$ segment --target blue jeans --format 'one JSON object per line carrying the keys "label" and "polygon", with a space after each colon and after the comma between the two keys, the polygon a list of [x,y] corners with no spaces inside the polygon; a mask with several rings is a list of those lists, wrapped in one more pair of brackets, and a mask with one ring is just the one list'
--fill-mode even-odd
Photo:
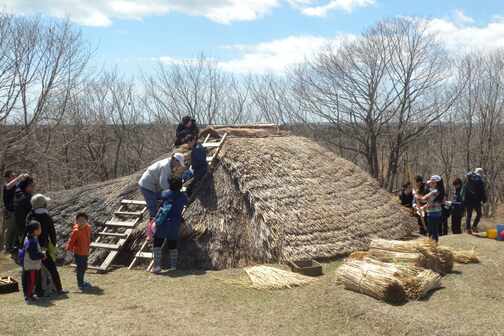
{"label": "blue jeans", "polygon": [[77,277],[77,281],[78,287],[82,287],[84,284],[84,278],[85,272],[87,268],[88,256],[86,256],[74,255],[75,261],[77,267],[76,269]]}
{"label": "blue jeans", "polygon": [[140,190],[142,194],[147,205],[148,211],[149,211],[149,215],[151,218],[156,216],[158,209],[158,200],[160,199],[160,195],[156,193],[141,187],[140,186]]}
{"label": "blue jeans", "polygon": [[440,225],[442,217],[441,216],[437,217],[427,215],[426,219],[426,223],[428,235],[429,237],[437,242],[438,242],[439,238],[438,233],[438,226]]}

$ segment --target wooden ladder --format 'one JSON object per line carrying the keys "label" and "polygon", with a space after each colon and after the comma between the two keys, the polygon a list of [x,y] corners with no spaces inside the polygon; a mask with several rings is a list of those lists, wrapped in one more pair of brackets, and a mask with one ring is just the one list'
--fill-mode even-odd
{"label": "wooden ladder", "polygon": [[[219,153],[227,137],[227,133],[226,132],[218,142],[209,142],[210,135],[207,136],[202,144],[202,146],[206,149],[208,154],[206,159],[208,163],[209,167],[211,167]],[[153,253],[149,251],[149,240],[145,239],[141,246],[139,250],[136,254],[128,268],[129,270],[134,267],[136,263],[139,259],[151,260],[146,270],[150,270],[152,267],[154,262],[153,257]],[[187,207],[184,207],[182,214],[186,211]],[[165,241],[163,244],[162,248],[164,248]],[[185,188],[182,189],[185,190]]]}
{"label": "wooden ladder", "polygon": [[[91,243],[90,247],[93,249],[105,249],[110,251],[109,253],[100,266],[88,266],[88,268],[98,271],[99,273],[106,272],[122,249],[133,231],[138,224],[143,218],[143,216],[147,209],[145,201],[129,200],[121,200],[121,204],[118,210],[114,212],[113,218],[105,223],[103,230],[97,233],[97,238]],[[106,243],[102,240],[108,239]]]}

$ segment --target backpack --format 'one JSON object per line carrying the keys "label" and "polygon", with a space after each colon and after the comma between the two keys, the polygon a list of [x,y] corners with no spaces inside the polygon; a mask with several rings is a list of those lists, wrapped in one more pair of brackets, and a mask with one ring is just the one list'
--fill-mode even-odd
{"label": "backpack", "polygon": [[155,218],[155,222],[156,226],[160,226],[164,223],[165,223],[168,218],[169,213],[172,207],[172,204],[167,204],[167,205],[160,208]]}
{"label": "backpack", "polygon": [[30,239],[27,238],[24,243],[22,249],[21,247],[18,251],[18,254],[16,262],[19,266],[23,267],[24,265],[24,260],[26,252],[27,249],[30,243]]}
{"label": "backpack", "polygon": [[468,174],[466,183],[465,198],[466,201],[481,202],[486,202],[486,198],[484,182],[482,177],[473,172]]}

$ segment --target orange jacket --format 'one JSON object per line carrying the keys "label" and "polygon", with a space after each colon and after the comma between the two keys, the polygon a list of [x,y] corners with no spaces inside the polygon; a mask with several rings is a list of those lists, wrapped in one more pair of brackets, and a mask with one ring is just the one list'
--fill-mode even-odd
{"label": "orange jacket", "polygon": [[91,239],[91,228],[88,223],[85,228],[81,228],[75,223],[71,232],[69,240],[66,247],[66,250],[75,252],[73,253],[80,256],[86,256],[89,254]]}

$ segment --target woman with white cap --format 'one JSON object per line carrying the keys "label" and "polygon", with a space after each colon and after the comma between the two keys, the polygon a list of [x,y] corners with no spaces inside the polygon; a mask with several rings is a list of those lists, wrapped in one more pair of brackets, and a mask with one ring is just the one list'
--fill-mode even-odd
{"label": "woman with white cap", "polygon": [[156,217],[158,206],[158,202],[161,198],[161,191],[169,189],[169,185],[168,180],[172,174],[174,169],[181,167],[185,167],[184,160],[184,155],[180,153],[175,153],[170,157],[156,162],[147,168],[138,183],[141,192],[145,200],[151,219]]}
{"label": "woman with white cap", "polygon": [[419,201],[426,203],[421,209],[426,211],[426,224],[429,237],[437,242],[439,241],[438,232],[438,226],[440,225],[442,218],[442,203],[444,199],[445,193],[444,185],[442,180],[439,175],[433,175],[427,183],[429,187],[430,191],[427,195],[419,198]]}

